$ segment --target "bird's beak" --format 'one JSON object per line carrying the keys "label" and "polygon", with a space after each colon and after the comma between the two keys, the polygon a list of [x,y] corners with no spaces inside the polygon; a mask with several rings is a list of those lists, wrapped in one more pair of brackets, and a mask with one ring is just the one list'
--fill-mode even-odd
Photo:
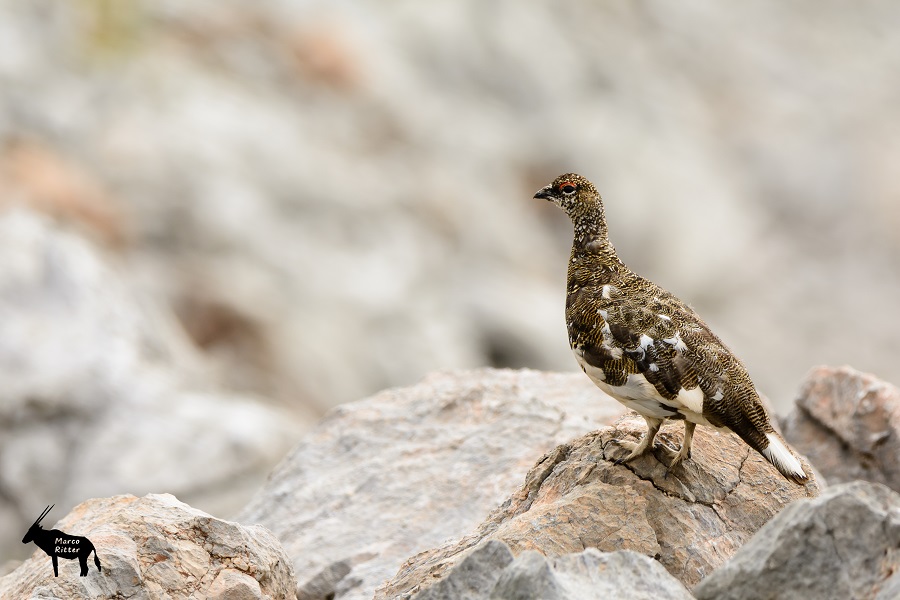
{"label": "bird's beak", "polygon": [[535,199],[542,199],[551,200],[553,199],[552,190],[552,186],[547,186],[540,189],[534,196]]}

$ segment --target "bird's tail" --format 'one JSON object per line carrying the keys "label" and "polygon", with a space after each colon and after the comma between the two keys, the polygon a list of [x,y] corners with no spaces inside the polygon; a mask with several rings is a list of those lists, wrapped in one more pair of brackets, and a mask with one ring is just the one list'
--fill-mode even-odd
{"label": "bird's tail", "polygon": [[768,441],[768,446],[761,450],[761,454],[771,463],[788,479],[798,484],[803,485],[810,479],[804,471],[800,462],[791,452],[777,433],[771,432],[764,435]]}

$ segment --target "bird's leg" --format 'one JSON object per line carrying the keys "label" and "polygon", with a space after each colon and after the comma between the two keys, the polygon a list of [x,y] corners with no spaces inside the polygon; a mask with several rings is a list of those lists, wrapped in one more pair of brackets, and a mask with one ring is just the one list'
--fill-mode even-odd
{"label": "bird's leg", "polygon": [[631,451],[629,455],[614,462],[618,465],[629,461],[643,454],[652,448],[653,441],[663,422],[663,420],[645,416],[644,417],[648,427],[647,433],[642,437],[639,443],[631,442],[627,440],[615,440],[619,446]]}
{"label": "bird's leg", "polygon": [[690,458],[691,452],[691,446],[693,434],[696,426],[695,423],[685,420],[684,440],[681,448],[672,460],[666,471],[666,475],[685,459]]}
{"label": "bird's leg", "polygon": [[655,447],[662,450],[669,456],[674,456],[679,451],[680,447],[674,446],[670,436],[665,432],[661,432],[655,438],[656,442]]}

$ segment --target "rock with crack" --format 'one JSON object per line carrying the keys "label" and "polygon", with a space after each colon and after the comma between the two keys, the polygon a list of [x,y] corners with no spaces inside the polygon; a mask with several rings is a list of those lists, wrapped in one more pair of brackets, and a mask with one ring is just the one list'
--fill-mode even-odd
{"label": "rock with crack", "polygon": [[814,598],[821,600],[869,599],[894,600],[900,596],[900,579],[900,495],[882,485],[859,481],[829,488],[818,498],[794,503],[767,524],[724,565],[695,588],[694,593],[699,600],[730,600]]}
{"label": "rock with crack", "polygon": [[14,571],[0,579],[0,598],[59,598],[74,599],[115,598],[206,598],[210,600],[274,600],[292,597],[296,586],[290,560],[274,536],[264,528],[220,520],[178,501],[174,496],[150,494],[142,498],[123,496],[90,500],[79,505],[52,528],[88,538],[95,547],[101,570],[90,559],[88,576],[80,577],[78,561],[59,560],[59,577],[54,577],[50,556],[39,550]]}
{"label": "rock with crack", "polygon": [[451,570],[448,576],[415,596],[415,600],[600,600],[611,598],[621,600],[691,600],[693,596],[655,560],[641,554],[629,551],[603,553],[591,547],[581,552],[548,559],[536,551],[527,551],[514,558],[510,549],[503,542],[488,540],[476,548]]}
{"label": "rock with crack", "polygon": [[376,600],[408,597],[442,578],[481,541],[493,539],[506,543],[516,555],[532,549],[551,558],[593,547],[602,551],[631,550],[657,559],[672,575],[687,586],[693,586],[732,556],[736,550],[773,516],[792,501],[818,495],[818,486],[814,479],[802,487],[783,479],[763,458],[751,450],[734,434],[699,427],[694,439],[692,458],[667,475],[667,466],[652,454],[619,466],[613,462],[627,453],[614,441],[623,437],[635,440],[645,431],[644,420],[634,414],[623,417],[615,424],[562,445],[545,455],[526,476],[525,484],[470,534],[409,558],[394,578],[376,591]]}
{"label": "rock with crack", "polygon": [[861,479],[884,484],[896,491],[900,491],[900,389],[873,376],[847,367],[834,368],[825,366],[812,369],[803,385],[793,411],[783,422],[783,435],[799,452],[803,452],[828,482],[837,483]]}
{"label": "rock with crack", "polygon": [[385,391],[368,399],[338,407],[329,414],[275,470],[265,487],[238,518],[243,522],[264,524],[277,535],[294,560],[300,600],[347,599],[370,600],[377,586],[393,575],[407,557],[470,531],[513,491],[536,460],[559,443],[613,421],[624,412],[622,405],[600,392],[583,375],[485,369],[474,371],[435,373],[413,387]]}

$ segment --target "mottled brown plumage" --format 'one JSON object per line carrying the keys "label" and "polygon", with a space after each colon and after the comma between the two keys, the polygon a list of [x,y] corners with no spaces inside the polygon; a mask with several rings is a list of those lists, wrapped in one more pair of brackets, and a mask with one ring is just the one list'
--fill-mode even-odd
{"label": "mottled brown plumage", "polygon": [[689,306],[653,283],[633,273],[620,260],[609,241],[602,200],[592,182],[572,172],[561,176],[534,196],[555,202],[570,216],[574,227],[574,238],[568,271],[566,316],[570,345],[582,369],[599,387],[646,418],[649,430],[640,443],[618,442],[632,451],[623,461],[631,460],[652,448],[653,439],[665,419],[680,419],[685,421],[685,441],[668,468],[672,469],[688,456],[695,424],[731,429],[768,460],[787,478],[802,484],[807,478],[800,464],[774,430],[745,367]]}

